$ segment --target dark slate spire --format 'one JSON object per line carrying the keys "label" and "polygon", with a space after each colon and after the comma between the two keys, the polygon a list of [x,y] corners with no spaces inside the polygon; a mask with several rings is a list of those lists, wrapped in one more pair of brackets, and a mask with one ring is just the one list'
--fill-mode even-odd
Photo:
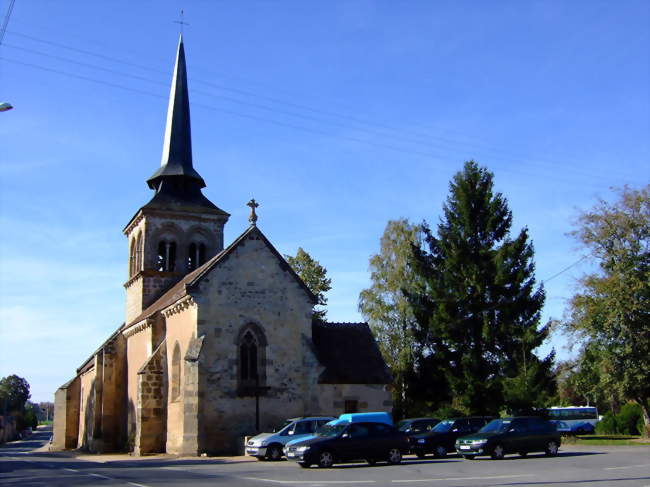
{"label": "dark slate spire", "polygon": [[193,167],[192,160],[191,134],[189,100],[185,56],[182,35],[180,35],[169,101],[161,166],[147,182],[152,189],[158,189],[158,184],[162,178],[170,176],[181,176],[198,181],[201,188],[206,186],[203,179]]}
{"label": "dark slate spire", "polygon": [[212,203],[202,194],[201,189],[206,186],[204,180],[194,168],[192,162],[191,130],[189,102],[185,55],[182,34],[180,35],[168,107],[161,166],[147,181],[150,188],[157,192],[150,202],[144,206],[158,208],[196,210],[208,208],[226,214]]}

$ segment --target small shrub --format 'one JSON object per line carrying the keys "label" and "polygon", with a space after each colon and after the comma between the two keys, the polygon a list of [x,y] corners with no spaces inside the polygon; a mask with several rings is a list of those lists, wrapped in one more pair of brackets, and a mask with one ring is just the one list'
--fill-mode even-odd
{"label": "small shrub", "polygon": [[638,428],[638,422],[643,420],[641,407],[635,403],[628,403],[623,406],[616,417],[617,431],[618,434],[631,435],[640,435],[643,430]]}
{"label": "small shrub", "polygon": [[611,412],[607,412],[604,416],[602,420],[597,423],[595,432],[599,435],[608,435],[617,434],[617,424],[615,415]]}
{"label": "small shrub", "polygon": [[609,412],[605,414],[603,419],[596,425],[596,434],[605,435],[638,435],[643,433],[644,427],[641,407],[637,404],[633,403],[628,403],[623,406],[618,414],[614,415],[613,413]]}

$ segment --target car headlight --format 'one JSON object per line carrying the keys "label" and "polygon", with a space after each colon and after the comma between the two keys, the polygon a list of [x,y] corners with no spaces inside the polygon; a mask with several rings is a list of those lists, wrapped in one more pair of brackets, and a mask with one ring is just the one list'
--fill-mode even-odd
{"label": "car headlight", "polygon": [[304,446],[299,446],[296,448],[296,452],[299,453],[303,453],[310,449],[310,446],[308,445],[302,445]]}
{"label": "car headlight", "polygon": [[422,444],[423,444],[427,441],[424,439],[419,439],[418,438],[417,443]]}
{"label": "car headlight", "polygon": [[483,439],[481,440],[474,440],[470,443],[474,446],[480,446],[485,444],[486,442],[487,444],[487,440]]}

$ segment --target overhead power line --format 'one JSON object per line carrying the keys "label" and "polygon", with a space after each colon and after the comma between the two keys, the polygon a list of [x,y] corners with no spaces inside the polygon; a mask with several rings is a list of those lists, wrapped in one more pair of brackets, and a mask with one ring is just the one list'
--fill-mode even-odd
{"label": "overhead power line", "polygon": [[545,283],[561,275],[577,265],[589,257],[590,256],[587,255],[583,256],[578,260],[555,274],[546,279],[540,282]]}
{"label": "overhead power line", "polygon": [[[315,128],[239,112],[202,103],[192,102],[192,106],[199,107],[241,118],[298,130],[337,139],[358,143],[365,145],[389,150],[395,152],[414,155],[439,162],[449,162],[449,158],[439,154],[412,149],[347,135],[328,132],[319,128]],[[106,86],[149,96],[166,99],[167,95],[156,93],[82,75],[19,60],[4,57],[0,59],[10,63],[25,66],[65,76]],[[521,165],[516,167],[503,167],[504,171],[521,174],[527,176],[539,176],[539,174],[533,174]],[[547,180],[565,181],[565,177],[557,172],[544,175]],[[166,86],[168,84],[162,82],[124,73],[119,73],[129,77],[134,77]],[[113,71],[108,68],[102,68],[102,70]],[[71,61],[76,65],[81,62]],[[210,95],[214,98],[219,98],[218,96]]]}
{"label": "overhead power line", "polygon": [[13,8],[14,8],[15,0],[10,0],[9,6],[3,21],[2,26],[0,29],[0,45],[1,45],[4,39],[4,38]]}
{"label": "overhead power line", "polygon": [[[286,110],[271,106],[193,89],[193,92],[204,94],[234,103],[299,118],[361,131],[441,150],[457,152],[466,157],[469,151],[493,154],[502,159],[519,162],[524,161],[539,168],[567,171],[573,174],[590,177],[599,177],[592,172],[573,167],[570,160],[563,159],[556,162],[547,156],[536,156],[532,158],[501,149],[433,134],[427,134],[409,131],[387,124],[305,105],[259,94],[238,88],[234,88],[210,81],[190,77],[190,81],[241,95],[263,99],[275,104],[283,105],[308,112],[341,119],[352,122],[357,126],[351,127],[343,123]],[[13,35],[48,45],[112,62],[156,73],[168,75],[167,71],[113,57],[87,50],[13,31],[8,31]],[[145,81],[160,83],[143,77],[122,73],[94,65],[85,64],[86,66]],[[81,62],[67,59],[60,56],[51,56],[65,61],[83,65]],[[618,175],[630,179],[630,175],[618,172]],[[27,49],[19,46],[10,46],[19,49]],[[47,53],[37,52],[41,55],[48,55]]]}

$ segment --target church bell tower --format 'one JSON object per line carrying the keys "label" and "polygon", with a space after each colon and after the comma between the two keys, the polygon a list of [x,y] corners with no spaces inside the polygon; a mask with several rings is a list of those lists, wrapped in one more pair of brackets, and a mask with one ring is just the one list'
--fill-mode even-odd
{"label": "church bell tower", "polygon": [[151,200],[137,211],[123,231],[128,240],[129,256],[129,278],[125,284],[126,294],[126,324],[132,322],[167,289],[186,274],[196,269],[223,249],[223,228],[230,215],[216,206],[201,193],[206,184],[193,166],[192,155],[189,99],[184,48],[182,34],[179,40],[169,100],[161,165],[147,181],[149,188],[155,191]]}

